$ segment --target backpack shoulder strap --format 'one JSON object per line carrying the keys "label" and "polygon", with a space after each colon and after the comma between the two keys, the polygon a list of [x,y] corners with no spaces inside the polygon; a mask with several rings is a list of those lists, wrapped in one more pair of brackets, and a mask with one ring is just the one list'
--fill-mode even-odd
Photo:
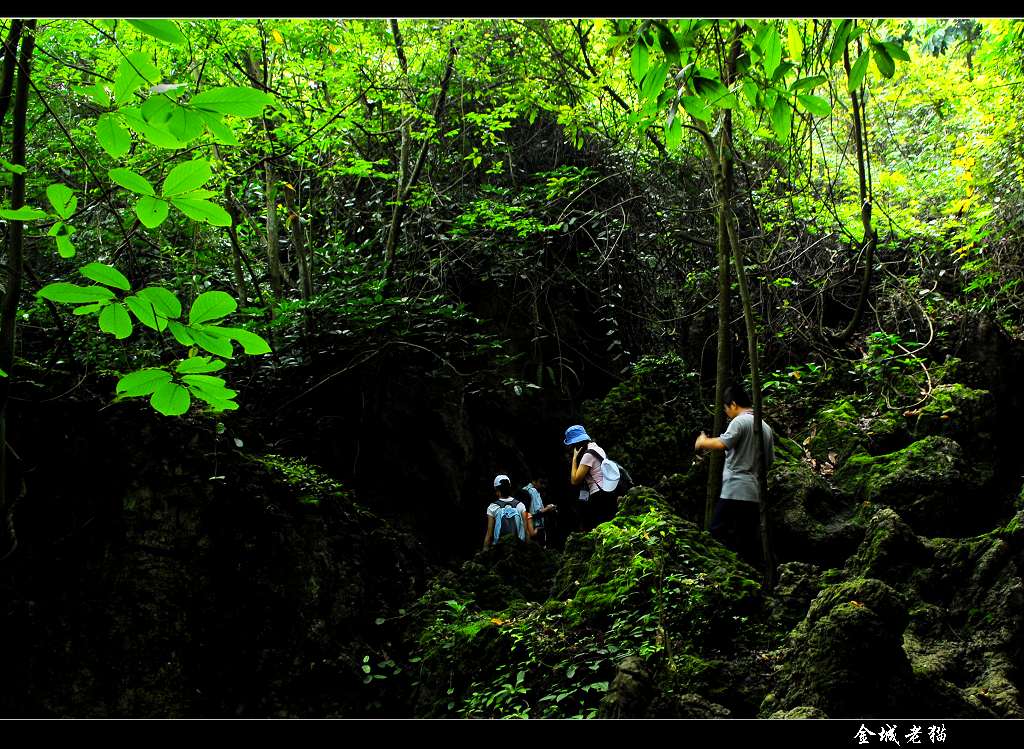
{"label": "backpack shoulder strap", "polygon": [[597,451],[591,448],[586,449],[586,454],[592,454],[601,464],[606,459],[600,455]]}

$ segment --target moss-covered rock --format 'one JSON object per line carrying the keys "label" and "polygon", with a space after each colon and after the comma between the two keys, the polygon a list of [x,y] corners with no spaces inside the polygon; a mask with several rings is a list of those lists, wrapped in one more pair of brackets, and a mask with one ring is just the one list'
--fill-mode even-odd
{"label": "moss-covered rock", "polygon": [[663,477],[679,472],[684,463],[688,463],[693,453],[693,441],[703,426],[709,421],[699,389],[699,375],[674,353],[659,357],[645,356],[635,364],[630,377],[615,387],[602,399],[583,403],[583,417],[589,433],[608,451],[610,456],[627,467],[636,483],[652,486]]}
{"label": "moss-covered rock", "polygon": [[907,621],[906,600],[898,592],[879,580],[859,579],[824,588],[814,600],[805,619],[794,632],[785,653],[783,666],[771,698],[762,705],[762,716],[803,706],[817,708],[832,717],[863,717],[896,713],[912,679],[910,664],[902,647],[902,631]]}
{"label": "moss-covered rock", "polygon": [[818,410],[812,424],[812,432],[807,442],[808,453],[818,462],[839,465],[854,453],[865,451],[866,439],[862,431],[861,418],[850,399],[843,399]]}
{"label": "moss-covered rock", "polygon": [[988,464],[968,462],[959,444],[947,437],[933,436],[917,441],[900,451],[878,456],[859,454],[850,457],[836,474],[836,482],[843,491],[856,500],[894,507],[918,533],[934,536],[960,536],[977,532],[987,526],[1000,510],[1000,504],[994,494],[983,491],[992,476],[992,468]]}
{"label": "moss-covered rock", "polygon": [[898,514],[890,508],[881,508],[868,521],[865,537],[855,554],[847,563],[847,568],[853,577],[868,577],[882,580],[895,586],[909,581],[913,571],[930,563],[931,557],[928,550],[908,525],[902,521]]}
{"label": "moss-covered rock", "polygon": [[784,560],[800,560],[829,565],[841,565],[858,544],[864,531],[852,521],[853,509],[845,498],[836,495],[819,475],[804,461],[800,447],[794,441],[781,438],[777,441],[776,460],[769,472],[769,514],[777,556]]}
{"label": "moss-covered rock", "polygon": [[786,710],[777,711],[768,716],[771,719],[784,719],[788,720],[795,719],[826,719],[830,717],[818,708],[809,706],[801,706]]}
{"label": "moss-covered rock", "polygon": [[822,585],[820,568],[809,563],[792,561],[780,564],[777,568],[777,582],[767,601],[772,621],[780,631],[788,632],[804,618],[811,602],[821,590]]}
{"label": "moss-covered rock", "polygon": [[641,486],[622,498],[617,516],[588,533],[572,535],[559,561],[548,600],[542,604],[507,594],[504,609],[483,609],[480,596],[456,574],[440,577],[412,611],[410,624],[420,676],[415,708],[418,715],[504,716],[596,716],[609,685],[618,678],[615,693],[624,696],[605,702],[605,712],[649,714],[650,695],[666,692],[676,695],[693,694],[708,651],[730,651],[747,630],[746,620],[759,610],[760,585],[753,579],[757,574],[695,525],[674,515],[663,497]]}
{"label": "moss-covered rock", "polygon": [[971,388],[958,382],[934,387],[928,400],[919,410],[907,412],[911,433],[917,437],[929,435],[943,435],[966,442],[986,440],[990,437],[995,418],[994,403],[989,391]]}

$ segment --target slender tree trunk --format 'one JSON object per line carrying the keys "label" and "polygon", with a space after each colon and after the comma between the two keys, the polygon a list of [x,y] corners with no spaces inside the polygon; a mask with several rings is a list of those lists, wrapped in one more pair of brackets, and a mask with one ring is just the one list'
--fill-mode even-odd
{"label": "slender tree trunk", "polygon": [[[865,161],[867,145],[866,120],[863,107],[858,99],[858,90],[851,93],[855,144],[856,148],[862,225],[864,230],[863,246],[865,253],[863,273],[857,301],[853,316],[848,324],[840,333],[830,336],[834,342],[843,342],[849,339],[860,323],[866,304],[873,276],[874,252],[877,241],[877,233],[872,226],[872,197],[869,192],[865,166]],[[848,79],[851,72],[848,48],[844,52],[844,64]]]}
{"label": "slender tree trunk", "polygon": [[[309,266],[309,260],[300,217],[295,207],[294,190],[290,184],[286,184],[284,188],[285,202],[288,215],[288,224],[298,264],[300,277],[300,291],[303,301],[308,304],[312,296],[312,283]],[[305,333],[307,340],[307,354],[313,355],[312,349],[309,345],[308,337],[314,333],[314,321],[311,310],[307,306],[304,310]]]}
{"label": "slender tree trunk", "polygon": [[[275,140],[272,123],[264,116],[262,122],[271,153],[266,158],[265,167],[266,232],[268,268],[273,296],[275,301],[282,299],[284,294],[283,275],[280,258],[278,225],[276,208],[277,204],[277,176],[273,165]],[[258,70],[254,57],[249,52],[248,59],[250,78],[254,81],[262,81],[260,86],[264,91],[268,90],[268,74],[266,61],[264,61],[262,71]]]}
{"label": "slender tree trunk", "polygon": [[[403,124],[398,184],[396,188],[396,198],[385,246],[385,256],[383,276],[386,287],[393,278],[397,244],[407,206],[407,202],[423,168],[430,142],[429,138],[424,139],[410,174],[406,175],[411,144],[411,136]],[[439,133],[449,84],[453,73],[456,49],[453,44],[449,49],[447,63],[440,85],[440,90],[432,115],[433,123]],[[407,75],[407,66],[398,23],[393,18],[392,26],[397,52],[404,71]]]}
{"label": "slender tree trunk", "polygon": [[[0,378],[0,520],[3,524],[0,539],[0,558],[5,558],[17,548],[17,542],[14,523],[14,510],[21,493],[12,491],[8,465],[7,426],[7,411],[16,337],[17,310],[20,299],[24,258],[24,223],[16,220],[9,222],[7,256],[7,284],[0,308],[0,368],[8,375]],[[30,20],[24,26],[25,34],[21,41],[21,55],[14,97],[13,115],[12,164],[25,166],[27,108],[29,87],[30,65],[34,49],[35,20]],[[14,173],[12,177],[11,207],[16,210],[25,204],[25,175]],[[7,48],[8,61],[15,59],[15,50]]]}
{"label": "slender tree trunk", "polygon": [[232,249],[232,268],[234,277],[236,294],[240,305],[244,306],[248,303],[248,298],[242,269],[241,258],[242,253],[237,233],[237,224],[240,219],[231,188],[229,183],[224,190],[229,213],[231,217],[231,225],[227,229]]}
{"label": "slender tree trunk", "polygon": [[0,126],[1,128],[9,108],[17,60],[17,51],[23,24],[22,19],[13,19],[3,46],[3,59],[4,63],[0,78]]}

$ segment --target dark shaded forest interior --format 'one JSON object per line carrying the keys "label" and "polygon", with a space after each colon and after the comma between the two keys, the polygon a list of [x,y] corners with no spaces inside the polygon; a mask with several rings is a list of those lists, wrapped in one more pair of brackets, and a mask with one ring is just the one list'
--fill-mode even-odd
{"label": "dark shaded forest interior", "polygon": [[[1021,468],[1024,352],[1024,129],[1018,99],[1024,80],[1024,22],[1004,19],[518,19],[0,20],[0,445],[1,717],[510,717],[841,718],[900,715],[1024,718],[1024,473]],[[772,426],[775,462],[758,466],[762,546],[771,562],[754,566],[707,531],[722,487],[722,452],[695,450],[695,438],[727,430],[722,391],[731,382],[748,388],[754,423]],[[578,423],[630,474],[609,520],[585,530],[564,433]],[[496,474],[546,481],[547,544],[506,539],[481,550]]]}

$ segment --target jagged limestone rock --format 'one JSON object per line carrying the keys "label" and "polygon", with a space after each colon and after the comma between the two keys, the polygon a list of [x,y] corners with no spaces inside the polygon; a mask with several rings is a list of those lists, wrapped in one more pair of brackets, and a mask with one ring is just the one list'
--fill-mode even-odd
{"label": "jagged limestone rock", "polygon": [[877,456],[862,454],[851,456],[836,474],[836,482],[844,493],[857,500],[894,508],[918,534],[933,536],[960,536],[976,532],[988,522],[999,509],[998,499],[984,490],[992,475],[992,467],[988,464],[968,461],[958,443],[946,437],[930,436],[894,453]]}
{"label": "jagged limestone rock", "polygon": [[882,507],[868,521],[864,539],[854,555],[847,563],[847,568],[852,576],[880,579],[894,586],[908,581],[913,571],[930,563],[931,559],[927,549],[913,531],[892,508]]}
{"label": "jagged limestone rock", "polygon": [[900,696],[905,695],[912,677],[910,665],[902,646],[902,631],[907,621],[906,600],[902,595],[882,581],[871,579],[858,579],[824,588],[813,601],[805,619],[795,630],[785,651],[784,661],[772,698],[762,705],[762,716],[807,705],[821,710],[831,717],[858,717],[891,714],[898,708]]}
{"label": "jagged limestone rock", "polygon": [[853,511],[849,503],[843,504],[844,497],[835,495],[824,481],[802,457],[801,447],[791,440],[780,438],[776,441],[776,460],[768,476],[769,515],[777,554],[781,559],[810,561],[830,565],[841,565],[860,541],[864,531],[852,520]]}

